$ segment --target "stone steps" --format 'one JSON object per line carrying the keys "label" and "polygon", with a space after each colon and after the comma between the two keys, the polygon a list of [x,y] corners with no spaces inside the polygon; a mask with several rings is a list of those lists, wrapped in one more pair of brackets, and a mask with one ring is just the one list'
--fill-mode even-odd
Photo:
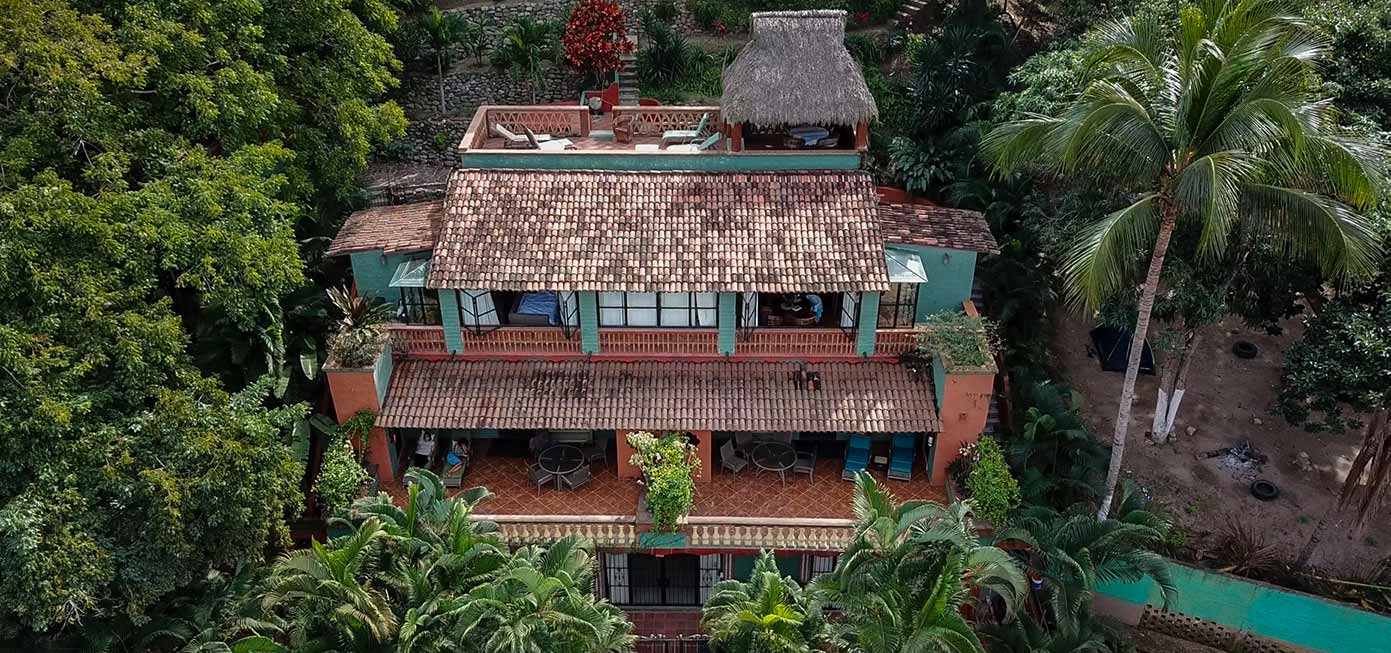
{"label": "stone steps", "polygon": [[621,105],[637,105],[640,97],[638,74],[636,68],[636,54],[624,54],[619,57],[623,65],[618,72],[619,96]]}
{"label": "stone steps", "polygon": [[911,28],[916,18],[923,10],[926,6],[926,0],[907,0],[900,8],[895,17],[895,24],[900,27],[907,28]]}

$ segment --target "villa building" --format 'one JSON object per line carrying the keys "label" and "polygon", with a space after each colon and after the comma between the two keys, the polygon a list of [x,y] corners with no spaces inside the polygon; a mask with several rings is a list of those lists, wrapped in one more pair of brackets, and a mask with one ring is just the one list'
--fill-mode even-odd
{"label": "villa building", "polygon": [[[976,260],[997,247],[981,214],[921,204],[878,190],[862,164],[876,107],[857,66],[845,49],[843,11],[754,14],[751,41],[726,71],[720,106],[480,106],[459,148],[459,164],[440,200],[370,208],[352,214],[331,246],[330,255],[349,257],[356,292],[390,303],[389,344],[371,369],[329,369],[333,402],[340,419],[366,408],[379,413],[368,456],[388,487],[420,456],[440,470],[453,441],[469,442],[469,461],[456,485],[489,487],[498,497],[480,507],[511,542],[540,541],[578,532],[599,548],[599,593],[632,611],[640,629],[674,634],[694,627],[694,612],[716,580],[747,574],[758,549],[776,549],[783,571],[804,580],[829,570],[850,533],[852,448],[866,442],[868,470],[883,478],[902,453],[910,466],[887,483],[900,498],[943,498],[947,464],[983,430],[994,392],[994,368],[959,368],[918,348],[925,319],[940,311],[970,311]],[[629,464],[628,432],[687,433],[700,456],[696,505],[679,533],[652,533],[639,513],[639,471]],[[573,443],[593,472],[572,490],[532,481],[538,446]],[[764,441],[796,448],[800,471],[750,462]]]}

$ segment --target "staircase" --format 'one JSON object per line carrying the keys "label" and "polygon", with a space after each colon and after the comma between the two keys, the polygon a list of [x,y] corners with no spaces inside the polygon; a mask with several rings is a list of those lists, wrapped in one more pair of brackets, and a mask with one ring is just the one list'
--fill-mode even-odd
{"label": "staircase", "polygon": [[638,106],[640,96],[638,75],[636,67],[636,54],[639,48],[637,35],[633,34],[631,38],[634,44],[633,52],[621,54],[620,59],[622,66],[618,72],[619,96],[621,106]]}
{"label": "staircase", "polygon": [[895,17],[894,21],[896,26],[906,30],[911,30],[918,15],[923,11],[926,6],[927,0],[905,0]]}

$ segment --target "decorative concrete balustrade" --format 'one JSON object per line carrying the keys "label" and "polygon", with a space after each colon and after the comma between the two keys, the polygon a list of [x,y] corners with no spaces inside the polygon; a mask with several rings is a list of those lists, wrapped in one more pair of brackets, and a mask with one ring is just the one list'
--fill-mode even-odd
{"label": "decorative concrete balustrade", "polygon": [[[705,516],[691,516],[681,534],[684,548],[770,549],[812,551],[835,551],[844,549],[854,537],[854,521],[846,519],[763,518]],[[572,535],[587,539],[600,548],[639,548],[642,544],[642,530],[633,516],[584,515],[474,515],[475,519],[497,521],[502,538],[510,545],[534,544],[553,541]]]}

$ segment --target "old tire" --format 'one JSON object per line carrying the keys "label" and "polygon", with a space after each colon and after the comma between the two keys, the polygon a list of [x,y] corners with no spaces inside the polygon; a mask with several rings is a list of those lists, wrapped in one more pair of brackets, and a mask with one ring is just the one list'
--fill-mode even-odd
{"label": "old tire", "polygon": [[1238,341],[1233,345],[1232,350],[1233,354],[1239,358],[1244,359],[1252,359],[1256,357],[1259,351],[1256,345],[1247,341]]}
{"label": "old tire", "polygon": [[1258,479],[1253,481],[1250,487],[1251,494],[1256,498],[1263,501],[1269,501],[1273,500],[1279,496],[1280,492],[1279,488],[1273,483],[1264,479]]}

